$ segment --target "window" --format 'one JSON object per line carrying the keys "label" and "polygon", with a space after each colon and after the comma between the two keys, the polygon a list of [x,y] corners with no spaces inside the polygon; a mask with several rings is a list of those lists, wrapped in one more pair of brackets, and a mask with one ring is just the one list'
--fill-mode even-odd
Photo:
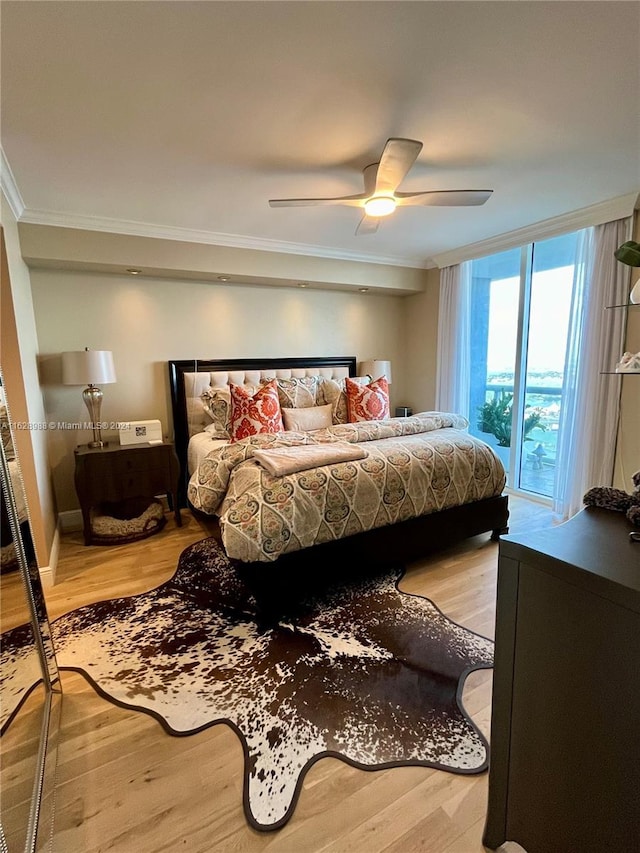
{"label": "window", "polygon": [[471,265],[471,332],[470,431],[493,446],[502,459],[508,474],[508,485],[515,490],[533,493],[549,498],[553,496],[558,429],[562,402],[567,334],[573,288],[578,236],[577,232],[473,261]]}

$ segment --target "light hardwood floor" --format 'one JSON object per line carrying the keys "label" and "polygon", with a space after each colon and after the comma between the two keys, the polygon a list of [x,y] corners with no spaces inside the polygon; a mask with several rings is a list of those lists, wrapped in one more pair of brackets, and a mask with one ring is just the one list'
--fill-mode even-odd
{"label": "light hardwood floor", "polygon": [[[321,759],[308,771],[294,816],[282,830],[260,833],[247,826],[242,806],[242,748],[234,732],[221,724],[193,736],[171,737],[147,714],[120,709],[100,697],[80,675],[64,671],[62,724],[57,777],[54,849],[57,853],[157,853],[182,850],[192,853],[320,853],[413,853],[480,853],[487,795],[487,774],[464,776],[422,768],[398,768],[376,772],[357,770],[334,758]],[[177,528],[171,516],[163,533],[127,546],[84,547],[80,533],[64,535],[56,585],[45,592],[51,619],[88,602],[147,591],[172,576],[182,549],[209,534],[198,520],[185,511],[183,528]],[[436,556],[411,565],[400,585],[405,591],[430,597],[449,617],[486,636],[493,636],[497,549],[486,534],[466,541]],[[485,734],[489,736],[491,672],[481,671],[468,676],[463,704]],[[547,508],[521,499],[511,499],[512,531],[552,524]]]}

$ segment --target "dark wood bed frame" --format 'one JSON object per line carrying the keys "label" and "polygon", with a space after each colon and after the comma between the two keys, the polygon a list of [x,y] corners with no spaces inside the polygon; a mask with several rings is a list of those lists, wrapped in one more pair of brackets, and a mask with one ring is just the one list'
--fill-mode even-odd
{"label": "dark wood bed frame", "polygon": [[[326,574],[328,566],[340,564],[377,564],[402,563],[416,559],[466,538],[488,532],[494,540],[508,531],[508,499],[505,494],[354,535],[347,538],[284,555],[272,563],[261,562],[244,564],[244,569],[258,587],[264,585],[265,595],[276,594],[280,598],[296,576],[314,574],[310,571],[317,560],[323,566],[321,574]],[[265,370],[279,368],[322,367],[338,366],[347,367],[351,377],[356,373],[356,357],[316,357],[310,358],[210,360],[174,360],[168,362],[176,450],[181,466],[179,500],[186,506],[188,426],[185,393],[184,373],[244,370]],[[278,567],[276,589],[273,584]],[[304,564],[304,572],[300,572],[301,560]]]}

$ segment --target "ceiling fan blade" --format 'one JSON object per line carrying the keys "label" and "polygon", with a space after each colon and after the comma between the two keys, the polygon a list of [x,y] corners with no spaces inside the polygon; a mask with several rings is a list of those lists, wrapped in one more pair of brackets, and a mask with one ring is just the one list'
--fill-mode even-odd
{"label": "ceiling fan blade", "polygon": [[358,225],[355,233],[358,237],[363,234],[374,233],[378,230],[380,219],[376,217],[370,217],[365,214]]}
{"label": "ceiling fan blade", "polygon": [[369,165],[363,170],[364,186],[364,194],[367,199],[375,194],[377,172],[379,164],[377,162]]}
{"label": "ceiling fan blade", "polygon": [[270,199],[268,204],[272,207],[292,207],[302,206],[335,205],[362,206],[362,202],[368,197],[363,194],[349,196],[330,198],[302,199]]}
{"label": "ceiling fan blade", "polygon": [[416,160],[423,146],[421,142],[413,140],[400,138],[390,138],[387,142],[380,158],[376,175],[375,190],[375,195],[393,195],[396,190]]}
{"label": "ceiling fan blade", "polygon": [[492,194],[494,190],[452,190],[448,191],[437,191],[417,193],[396,193],[395,196],[398,206],[472,206],[484,204]]}

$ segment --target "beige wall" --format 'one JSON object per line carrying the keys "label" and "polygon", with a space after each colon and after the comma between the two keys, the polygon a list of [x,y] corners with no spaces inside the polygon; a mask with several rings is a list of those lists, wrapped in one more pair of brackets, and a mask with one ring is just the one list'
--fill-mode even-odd
{"label": "beige wall", "polygon": [[[44,419],[44,408],[37,367],[38,346],[31,292],[29,271],[21,257],[16,220],[3,194],[2,199],[2,216],[3,238],[1,316],[1,359],[8,401],[14,423],[42,423]],[[43,570],[49,566],[56,528],[57,516],[48,464],[46,433],[40,430],[16,430],[16,446],[20,460],[35,547],[39,566]]]}
{"label": "beige wall", "polygon": [[[40,371],[48,422],[85,422],[88,417],[79,388],[61,385],[60,352],[85,348],[113,350],[118,382],[104,386],[102,421],[160,418],[165,435],[171,432],[170,405],[166,362],[171,359],[354,355],[359,361],[374,357],[392,360],[391,406],[404,402],[404,301],[402,297],[305,289],[213,284],[72,271],[33,269],[30,274],[41,359]],[[78,506],[73,483],[73,447],[90,439],[90,433],[56,430],[48,432],[49,451],[59,511],[71,510]]]}
{"label": "beige wall", "polygon": [[416,411],[426,411],[433,410],[435,406],[435,398],[440,269],[429,269],[427,273],[426,283],[424,292],[403,298],[405,337],[405,397],[402,404],[410,406]]}
{"label": "beige wall", "polygon": [[140,268],[145,275],[173,279],[219,282],[218,276],[223,274],[235,283],[272,285],[277,287],[304,282],[327,289],[356,290],[361,286],[391,295],[420,292],[424,287],[425,270],[381,263],[260,250],[97,231],[21,223],[19,227],[23,257],[31,267],[124,273],[128,267]]}

